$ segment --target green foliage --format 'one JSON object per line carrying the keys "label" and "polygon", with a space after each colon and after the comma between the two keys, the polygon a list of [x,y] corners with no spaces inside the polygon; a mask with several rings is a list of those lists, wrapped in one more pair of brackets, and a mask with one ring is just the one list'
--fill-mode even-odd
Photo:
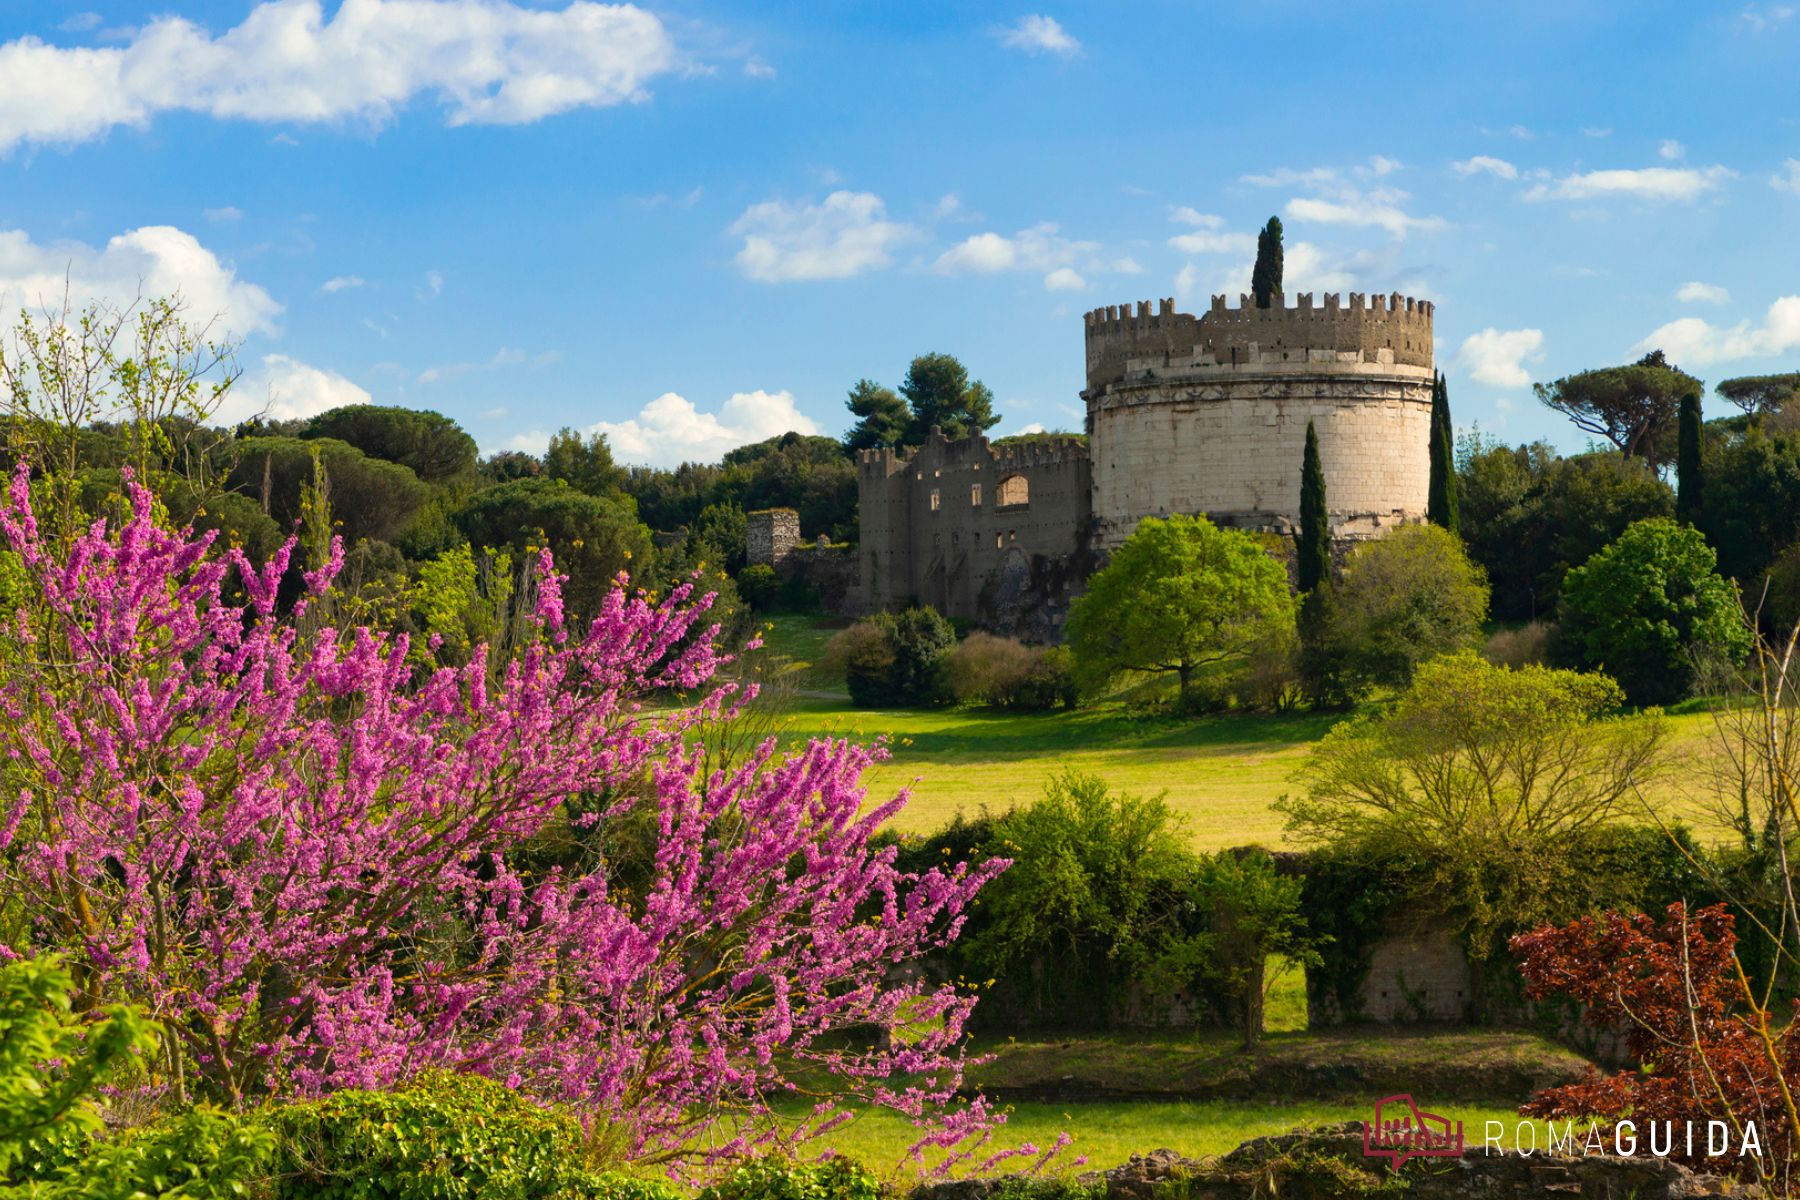
{"label": "green foliage", "polygon": [[32,1178],[43,1162],[66,1163],[70,1146],[100,1131],[101,1121],[93,1103],[97,1090],[157,1045],[150,1024],[134,1009],[114,1005],[81,1019],[72,1012],[73,980],[55,956],[16,960],[0,967],[0,1179],[13,1179],[17,1172]]}
{"label": "green foliage", "polygon": [[941,353],[929,353],[915,358],[898,390],[909,406],[911,415],[906,436],[906,445],[923,445],[933,427],[940,428],[946,438],[952,440],[982,432],[996,424],[1000,418],[993,410],[993,394],[985,384],[970,378],[967,368],[953,356]]}
{"label": "green foliage", "polygon": [[1126,673],[1176,675],[1184,704],[1197,702],[1204,676],[1212,675],[1233,683],[1256,648],[1271,638],[1291,635],[1295,613],[1285,570],[1265,553],[1255,538],[1240,531],[1220,529],[1205,518],[1177,515],[1167,519],[1145,518],[1103,569],[1089,579],[1086,593],[1075,601],[1068,622],[1068,642],[1080,675],[1099,684]]}
{"label": "green foliage", "polygon": [[1699,393],[1689,393],[1681,399],[1679,418],[1677,470],[1678,474],[1677,515],[1683,522],[1692,523],[1699,519],[1704,507],[1703,427]]}
{"label": "green foliage", "polygon": [[476,553],[463,544],[420,566],[411,598],[419,631],[427,638],[435,635],[443,640],[439,652],[442,660],[458,665],[467,661],[476,644],[499,645],[504,633],[514,591],[513,561],[507,551]]}
{"label": "green foliage", "polygon": [[636,500],[640,517],[652,528],[666,532],[693,525],[708,505],[729,505],[747,511],[775,507],[793,508],[799,513],[802,529],[808,537],[823,533],[840,542],[857,539],[857,468],[836,439],[790,433],[729,451],[718,465],[685,464],[672,470],[634,466],[626,471],[621,487]]}
{"label": "green foliage", "polygon": [[1715,554],[1698,531],[1662,517],[1633,524],[1613,543],[1568,575],[1562,592],[1561,638],[1571,655],[1583,665],[1607,671],[1619,681],[1632,704],[1668,704],[1689,695],[1695,677],[1695,657],[1716,655],[1739,662],[1750,647],[1750,635],[1742,621],[1736,590],[1717,574]]}
{"label": "green foliage", "polygon": [[714,503],[702,509],[688,529],[686,550],[690,559],[697,563],[709,563],[735,575],[745,566],[747,526],[747,515],[741,507],[731,503]]}
{"label": "green foliage", "polygon": [[597,1183],[584,1166],[583,1130],[571,1117],[543,1108],[501,1083],[475,1076],[436,1073],[422,1076],[403,1089],[390,1092],[344,1091],[317,1100],[271,1107],[260,1118],[278,1137],[275,1166],[281,1200],[535,1200],[587,1195]]}
{"label": "green foliage", "polygon": [[860,621],[833,639],[827,655],[842,668],[852,700],[859,705],[871,707],[918,706],[944,703],[951,697],[939,664],[956,643],[953,626],[929,606],[907,610],[899,614],[881,613]]}
{"label": "green foliage", "polygon": [[1706,464],[1707,485],[1698,522],[1717,551],[1720,572],[1749,586],[1786,547],[1800,541],[1800,433],[1758,427],[1713,447]]}
{"label": "green foliage", "polygon": [[286,1200],[279,1184],[270,1189],[269,1170],[276,1138],[255,1119],[199,1107],[94,1143],[83,1157],[38,1184],[33,1193],[44,1200],[140,1200],[158,1196],[170,1200],[235,1200],[272,1190]]}
{"label": "green foliage", "polygon": [[635,578],[645,578],[652,567],[652,549],[645,527],[637,521],[628,501],[591,496],[551,479],[520,479],[476,493],[458,513],[458,524],[474,546],[492,549],[509,548],[519,569],[524,569],[535,556],[535,550],[548,544],[554,555],[558,570],[570,577],[563,591],[574,612],[591,615],[620,572],[628,572]]}
{"label": "green foliage", "polygon": [[1492,591],[1492,615],[1503,621],[1532,621],[1554,614],[1565,574],[1616,539],[1633,521],[1674,514],[1674,492],[1640,461],[1609,452],[1562,458],[1542,443],[1512,448],[1486,442],[1477,435],[1464,440],[1459,447],[1458,495],[1460,531],[1471,558],[1485,569]]}
{"label": "green foliage", "polygon": [[1800,392],[1800,371],[1781,374],[1739,377],[1723,380],[1716,385],[1717,392],[1749,416],[1783,412]]}
{"label": "green foliage", "polygon": [[1200,858],[1195,879],[1192,903],[1204,915],[1209,937],[1198,969],[1213,993],[1223,998],[1233,1011],[1247,1045],[1256,1043],[1262,1033],[1268,984],[1267,963],[1272,954],[1303,966],[1318,959],[1301,910],[1302,879],[1279,874],[1270,855],[1258,848],[1242,852],[1226,850]]}
{"label": "green foliage", "polygon": [[891,389],[867,379],[859,379],[849,392],[847,406],[857,419],[843,439],[845,447],[852,452],[874,448],[899,446],[903,444],[912,416],[908,404]]}
{"label": "green foliage", "polygon": [[1429,447],[1430,468],[1428,498],[1428,520],[1456,535],[1460,526],[1454,451],[1454,437],[1445,376],[1439,371],[1434,380]]}
{"label": "green foliage", "polygon": [[696,1200],[881,1200],[882,1190],[879,1181],[855,1162],[841,1157],[832,1157],[821,1161],[801,1163],[771,1158],[757,1159],[738,1165],[723,1179],[701,1190]]}
{"label": "green foliage", "polygon": [[965,638],[946,654],[943,665],[944,678],[953,697],[960,703],[979,704],[997,708],[1044,712],[1059,706],[1073,707],[1078,700],[1070,653],[1066,647],[1037,647],[978,631]]}
{"label": "green foliage", "polygon": [[433,485],[469,484],[476,472],[477,444],[456,422],[434,411],[364,404],[334,408],[312,418],[298,434],[304,439],[334,439],[354,447],[370,458],[400,464],[410,469],[420,480]]}
{"label": "green foliage", "polygon": [[293,530],[306,505],[306,488],[317,486],[314,462],[322,464],[329,506],[347,545],[364,538],[391,543],[397,539],[431,497],[431,490],[408,466],[372,457],[346,442],[330,438],[254,437],[236,442],[237,461],[227,478],[228,487],[259,502],[282,530]]}
{"label": "green foliage", "polygon": [[543,458],[543,476],[553,480],[560,480],[576,490],[596,497],[613,497],[620,491],[626,473],[616,466],[606,435],[596,432],[585,437],[571,428],[564,427],[550,439]]}
{"label": "green foliage", "polygon": [[1660,715],[1614,716],[1624,697],[1618,685],[1605,676],[1539,667],[1503,668],[1465,652],[1423,665],[1390,711],[1366,714],[1337,725],[1312,750],[1296,778],[1306,792],[1277,801],[1292,835],[1347,855],[1378,856],[1397,853],[1432,864],[1436,894],[1458,899],[1478,957],[1493,947],[1495,928],[1542,911],[1543,898],[1558,891],[1571,845],[1636,807],[1640,791],[1664,770],[1667,727]]}
{"label": "green foliage", "polygon": [[1308,421],[1302,464],[1297,571],[1298,591],[1310,594],[1330,578],[1330,537],[1326,487],[1315,424]]}
{"label": "green foliage", "polygon": [[1604,438],[1628,458],[1639,458],[1653,468],[1663,465],[1675,448],[1673,434],[1680,397],[1701,390],[1701,381],[1667,363],[1661,351],[1654,351],[1631,365],[1590,370],[1533,387],[1542,404],[1568,417],[1579,429]]}
{"label": "green foliage", "polygon": [[754,611],[767,612],[776,607],[782,583],[771,565],[760,563],[744,567],[735,578],[740,596]]}
{"label": "green foliage", "polygon": [[1278,217],[1272,215],[1258,235],[1256,256],[1252,273],[1252,290],[1257,308],[1270,308],[1274,298],[1283,292],[1283,227]]}
{"label": "green foliage", "polygon": [[1487,611],[1488,589],[1482,569],[1470,561],[1456,535],[1436,524],[1404,526],[1358,547],[1347,561],[1342,580],[1332,586],[1324,618],[1322,649],[1337,687],[1350,697],[1362,696],[1375,685],[1406,686],[1419,665],[1439,655],[1476,647]]}
{"label": "green foliage", "polygon": [[984,1023],[1014,1020],[1072,1026],[1102,1025],[1119,1014],[1133,985],[1141,982],[1164,998],[1196,975],[1208,944],[1191,900],[1197,860],[1185,847],[1177,819],[1162,798],[1114,793],[1097,777],[1071,772],[1052,779],[1039,801],[994,819],[988,853],[1012,859],[1012,866],[984,889],[981,902],[951,953],[959,967],[970,979],[994,978],[999,988],[977,1008],[976,1019]]}

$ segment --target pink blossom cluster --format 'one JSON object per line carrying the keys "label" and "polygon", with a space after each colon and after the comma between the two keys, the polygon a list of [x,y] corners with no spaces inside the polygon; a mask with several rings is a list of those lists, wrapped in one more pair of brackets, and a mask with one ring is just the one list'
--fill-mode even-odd
{"label": "pink blossom cluster", "polygon": [[[819,1131],[856,1101],[898,1108],[920,1125],[921,1150],[978,1142],[998,1119],[982,1102],[951,1103],[961,1087],[963,1028],[974,998],[928,978],[920,960],[958,932],[966,905],[1002,862],[907,873],[871,838],[905,798],[865,809],[864,771],[882,751],[830,740],[781,754],[772,740],[733,753],[726,730],[749,694],[717,679],[716,631],[698,624],[710,601],[682,588],[658,602],[619,583],[585,629],[569,629],[548,553],[537,562],[536,639],[494,673],[483,660],[424,673],[408,663],[406,638],[307,618],[342,565],[341,544],[292,606],[277,603],[293,543],[262,564],[156,521],[152,497],[132,486],[133,517],[116,528],[99,521],[68,545],[39,532],[23,467],[12,480],[0,527],[28,582],[0,646],[0,889],[37,946],[66,951],[86,999],[143,1003],[170,1038],[157,1086],[238,1105],[350,1086],[386,1087],[428,1067],[481,1072],[588,1114],[635,1158],[691,1160]],[[655,830],[648,861],[626,886],[600,861],[579,869],[535,866],[522,849],[536,836],[636,818]],[[772,1103],[812,1113],[796,1131],[771,1119]]]}

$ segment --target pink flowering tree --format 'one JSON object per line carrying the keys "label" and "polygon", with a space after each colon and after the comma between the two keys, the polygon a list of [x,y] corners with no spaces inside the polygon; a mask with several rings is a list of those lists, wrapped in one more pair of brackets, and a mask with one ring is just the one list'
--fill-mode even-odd
{"label": "pink flowering tree", "polygon": [[[175,1097],[238,1105],[338,1088],[387,1086],[428,1067],[479,1072],[588,1113],[619,1155],[691,1162],[819,1132],[862,1103],[900,1109],[920,1125],[920,1150],[978,1145],[998,1119],[980,1102],[956,1103],[970,996],[927,980],[918,960],[958,932],[965,906],[1000,864],[905,873],[870,838],[905,798],[866,809],[862,774],[881,751],[825,740],[784,756],[769,742],[727,754],[729,723],[748,695],[713,678],[722,661],[702,620],[708,601],[681,589],[659,603],[617,586],[586,629],[568,629],[549,557],[537,567],[535,636],[499,670],[483,660],[421,674],[401,637],[331,627],[317,615],[343,555],[305,576],[307,598],[284,613],[275,600],[292,545],[263,565],[157,522],[149,494],[133,487],[133,516],[117,528],[98,523],[71,540],[40,532],[21,467],[0,517],[21,601],[0,641],[0,887],[19,954],[50,946],[66,952],[83,1004],[139,1001],[167,1032],[150,1083]],[[608,860],[547,865],[524,851],[549,830],[571,836],[631,819],[654,831],[628,884]]]}

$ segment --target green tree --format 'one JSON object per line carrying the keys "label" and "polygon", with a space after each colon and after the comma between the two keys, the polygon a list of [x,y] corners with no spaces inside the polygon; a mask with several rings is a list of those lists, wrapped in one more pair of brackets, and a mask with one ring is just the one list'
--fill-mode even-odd
{"label": "green tree", "polygon": [[1430,522],[1448,530],[1453,534],[1459,533],[1459,512],[1454,454],[1455,442],[1447,391],[1447,381],[1440,371],[1434,379],[1429,447],[1430,467],[1428,501],[1428,518]]}
{"label": "green tree", "polygon": [[432,490],[407,465],[368,455],[348,443],[331,438],[257,437],[236,442],[236,463],[226,480],[229,487],[258,501],[282,529],[291,531],[302,514],[305,488],[315,485],[315,454],[328,481],[330,509],[347,544],[363,539],[392,543],[402,536],[431,498]]}
{"label": "green tree", "polygon": [[1704,493],[1703,432],[1700,394],[1693,392],[1683,396],[1680,402],[1677,469],[1678,474],[1677,515],[1684,523],[1694,523],[1703,511]]}
{"label": "green tree", "polygon": [[1640,705],[1667,704],[1688,696],[1695,677],[1695,656],[1718,654],[1738,661],[1749,648],[1750,637],[1741,619],[1736,589],[1717,574],[1715,554],[1698,531],[1664,517],[1633,523],[1615,542],[1569,573],[1562,588],[1561,634],[1573,655],[1585,666],[1603,670],[1618,680],[1630,702]]}
{"label": "green tree", "polygon": [[1422,664],[1438,656],[1476,647],[1487,612],[1489,591],[1482,568],[1470,561],[1459,538],[1437,525],[1407,525],[1358,547],[1347,561],[1342,578],[1333,586],[1326,645],[1341,683],[1354,695],[1376,684],[1405,687]]}
{"label": "green tree", "polygon": [[476,472],[477,447],[473,438],[451,419],[433,411],[364,404],[331,409],[310,419],[298,436],[309,439],[333,439],[352,446],[371,458],[402,464],[427,484],[440,485],[471,482]]}
{"label": "green tree", "polygon": [[1285,572],[1248,533],[1218,528],[1205,518],[1177,514],[1166,519],[1146,518],[1089,581],[1086,593],[1074,602],[1068,622],[1068,641],[1079,671],[1090,680],[1105,682],[1122,674],[1175,675],[1183,704],[1195,703],[1202,675],[1239,667],[1270,637],[1292,636],[1295,612]]}
{"label": "green tree", "polygon": [[1775,422],[1765,421],[1736,437],[1721,439],[1711,451],[1700,526],[1718,553],[1720,572],[1745,584],[1746,592],[1784,548],[1800,540],[1800,434],[1773,429]]}
{"label": "green tree", "polygon": [[1300,593],[1311,593],[1330,578],[1330,537],[1326,487],[1315,424],[1309,420],[1304,444],[1299,521],[1297,581]]}
{"label": "green tree", "polygon": [[1717,392],[1749,416],[1782,412],[1800,393],[1800,371],[1771,375],[1738,377],[1724,380],[1716,385]]}
{"label": "green tree", "polygon": [[891,389],[867,379],[860,379],[849,391],[847,407],[857,419],[844,438],[844,447],[853,452],[867,449],[901,445],[906,437],[912,414],[907,402]]}
{"label": "green tree", "polygon": [[923,445],[933,427],[939,427],[947,439],[953,440],[985,431],[1001,419],[993,410],[993,394],[986,384],[970,379],[967,368],[953,356],[941,353],[930,353],[914,358],[899,391],[910,407],[911,417],[906,436],[907,445]]}
{"label": "green tree", "polygon": [[513,481],[475,493],[457,514],[457,522],[476,549],[509,550],[518,571],[533,566],[538,548],[550,547],[559,571],[571,577],[563,590],[572,612],[592,616],[618,574],[626,572],[648,584],[654,577],[652,548],[648,532],[637,520],[629,501],[591,496],[560,482],[539,478]]}
{"label": "green tree", "polygon": [[543,476],[560,481],[590,496],[611,497],[619,492],[624,474],[615,463],[607,437],[599,432],[585,436],[568,427],[563,427],[550,440],[543,457]]}
{"label": "green tree", "polygon": [[827,662],[844,673],[852,701],[864,707],[919,706],[943,703],[953,698],[941,669],[942,661],[957,643],[952,625],[933,609],[925,606],[900,613],[879,613],[856,623],[833,638],[827,649]]}
{"label": "green tree", "polygon": [[1256,256],[1252,274],[1252,288],[1256,308],[1269,308],[1275,298],[1283,293],[1283,227],[1278,217],[1272,215],[1258,236]]}
{"label": "green tree", "polygon": [[1319,961],[1316,943],[1309,935],[1301,907],[1303,879],[1279,873],[1271,856],[1258,847],[1247,851],[1225,850],[1200,858],[1195,874],[1194,898],[1197,909],[1207,915],[1205,949],[1199,970],[1209,987],[1231,1010],[1247,1047],[1254,1046],[1263,1034],[1267,996],[1274,979],[1266,968],[1271,957],[1280,956],[1287,970],[1298,970]]}
{"label": "green tree", "polygon": [[1314,746],[1297,777],[1304,793],[1277,801],[1291,835],[1304,842],[1331,846],[1336,853],[1375,861],[1401,854],[1427,864],[1431,877],[1418,891],[1435,910],[1468,923],[1468,948],[1479,960],[1496,948],[1496,932],[1542,919],[1545,899],[1559,889],[1559,877],[1585,868],[1574,858],[1587,834],[1635,809],[1638,793],[1664,770],[1667,724],[1659,715],[1617,716],[1623,693],[1606,676],[1540,667],[1505,668],[1464,653],[1427,662],[1391,709],[1341,722]]}
{"label": "green tree", "polygon": [[1640,458],[1653,468],[1662,466],[1673,448],[1671,434],[1681,396],[1701,390],[1701,381],[1667,363],[1661,351],[1654,351],[1631,365],[1590,370],[1533,387],[1538,399],[1548,407],[1568,417],[1580,430],[1606,438],[1625,456]]}

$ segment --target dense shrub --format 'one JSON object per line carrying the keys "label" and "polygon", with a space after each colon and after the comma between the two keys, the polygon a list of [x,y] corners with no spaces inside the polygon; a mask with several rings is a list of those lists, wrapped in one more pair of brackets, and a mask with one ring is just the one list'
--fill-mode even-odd
{"label": "dense shrub", "polygon": [[1506,667],[1517,667],[1547,663],[1551,657],[1554,629],[1548,622],[1534,621],[1522,626],[1498,630],[1489,637],[1482,651],[1482,656],[1490,662]]}
{"label": "dense shrub", "polygon": [[773,1158],[753,1160],[735,1167],[725,1178],[701,1191],[697,1200],[880,1200],[882,1190],[877,1180],[855,1162],[838,1157],[816,1162],[796,1163]]}
{"label": "dense shrub", "polygon": [[765,612],[774,607],[781,587],[781,582],[770,564],[759,563],[746,566],[736,576],[737,587],[742,600],[757,612]]}
{"label": "dense shrub", "polygon": [[853,703],[868,707],[940,704],[952,699],[942,668],[942,661],[956,643],[952,626],[932,608],[913,608],[899,614],[881,613],[862,620],[834,636],[825,653],[830,669],[842,671]]}
{"label": "dense shrub", "polygon": [[971,634],[945,655],[943,663],[944,681],[956,702],[1030,711],[1046,711],[1059,705],[1074,706],[1076,693],[1068,650],[1062,647],[1030,647],[1017,640],[977,631]]}
{"label": "dense shrub", "polygon": [[1351,686],[1360,693],[1376,685],[1404,687],[1422,661],[1478,645],[1478,630],[1487,613],[1489,591],[1483,570],[1469,560],[1457,536],[1436,525],[1409,525],[1355,548],[1332,590],[1334,602],[1327,640],[1332,652],[1340,657]]}
{"label": "dense shrub", "polygon": [[1715,656],[1738,662],[1749,647],[1750,635],[1742,620],[1736,590],[1715,571],[1716,556],[1699,531],[1664,517],[1634,523],[1619,539],[1569,574],[1564,584],[1560,640],[1575,664],[1603,670],[1617,679],[1631,702],[1640,705],[1668,704],[1688,696],[1696,677],[1696,658]]}

